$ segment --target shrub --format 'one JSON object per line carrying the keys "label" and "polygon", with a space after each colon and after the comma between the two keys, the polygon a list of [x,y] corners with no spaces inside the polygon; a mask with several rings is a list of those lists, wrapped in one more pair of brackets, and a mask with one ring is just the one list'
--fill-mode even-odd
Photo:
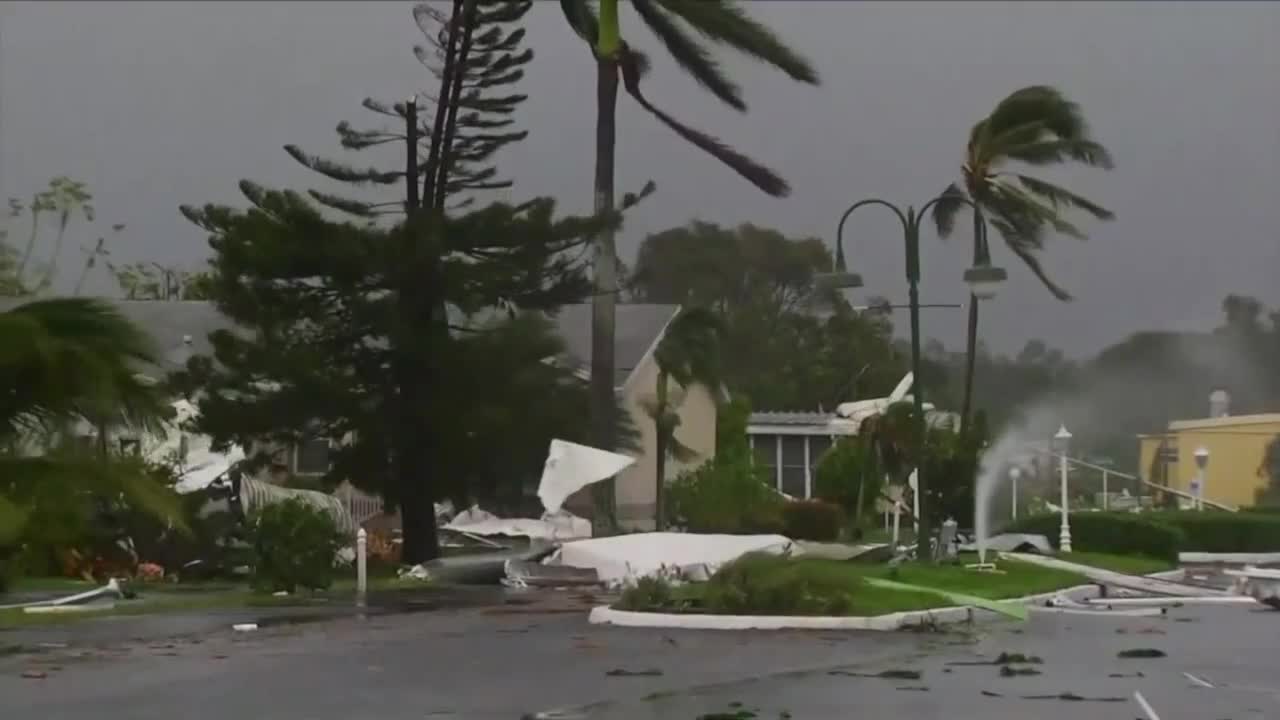
{"label": "shrub", "polygon": [[787,502],[782,507],[784,533],[787,537],[798,540],[833,541],[838,539],[845,520],[844,510],[838,505],[820,500],[800,500]]}
{"label": "shrub", "polygon": [[673,601],[673,594],[671,585],[664,579],[656,577],[640,577],[635,585],[625,589],[615,606],[619,609],[630,611],[662,611],[672,609]]}
{"label": "shrub", "polygon": [[17,564],[18,544],[26,518],[25,514],[19,507],[0,496],[0,593],[4,592],[17,575]]}
{"label": "shrub", "polygon": [[874,504],[882,489],[883,475],[879,468],[874,447],[856,437],[846,437],[837,440],[834,445],[822,455],[815,470],[814,486],[816,497],[841,506],[849,520],[856,526]]}
{"label": "shrub", "polygon": [[[1186,535],[1182,530],[1159,520],[1151,514],[1086,512],[1071,514],[1072,548],[1077,551],[1116,554],[1142,555],[1177,562],[1178,552],[1185,547]],[[1060,515],[1055,513],[1032,516],[1018,521],[1005,528],[1005,532],[1036,534],[1044,535],[1056,548],[1059,538]]]}
{"label": "shrub", "polygon": [[856,578],[851,581],[849,573],[831,572],[828,564],[792,560],[788,557],[761,553],[749,553],[725,565],[708,581],[703,598],[707,611],[718,614],[761,615],[844,615],[851,610],[851,582],[859,582]]}
{"label": "shrub", "polygon": [[1233,513],[1213,511],[1173,511],[1147,514],[1154,520],[1179,529],[1186,537],[1180,549],[1184,551],[1229,553],[1270,552],[1280,551],[1280,515],[1268,513]]}
{"label": "shrub", "polygon": [[764,469],[755,466],[748,451],[732,451],[715,456],[692,471],[681,473],[669,487],[665,498],[669,504],[667,516],[690,532],[738,534],[775,533],[783,531],[782,507],[785,500],[767,484]]}
{"label": "shrub", "polygon": [[336,553],[344,543],[344,539],[327,512],[296,498],[265,506],[250,517],[248,532],[253,549],[254,563],[253,586],[262,591],[294,591],[298,588],[324,589],[330,586],[333,578]]}

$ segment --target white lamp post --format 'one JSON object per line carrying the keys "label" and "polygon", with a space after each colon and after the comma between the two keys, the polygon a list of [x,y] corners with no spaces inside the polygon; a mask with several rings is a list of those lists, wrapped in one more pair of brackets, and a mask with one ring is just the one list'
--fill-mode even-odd
{"label": "white lamp post", "polygon": [[1192,490],[1195,497],[1195,505],[1197,510],[1203,510],[1203,497],[1205,492],[1206,480],[1206,470],[1210,454],[1208,449],[1202,446],[1194,451],[1194,456],[1197,467],[1197,473]]}
{"label": "white lamp post", "polygon": [[1061,425],[1059,431],[1055,434],[1054,439],[1058,445],[1061,465],[1060,472],[1061,508],[1060,543],[1059,547],[1061,552],[1068,553],[1072,551],[1069,515],[1068,466],[1068,453],[1069,445],[1072,435],[1065,427],[1065,425]]}
{"label": "white lamp post", "polygon": [[1021,473],[1021,469],[1017,466],[1012,466],[1009,472],[1011,481],[1012,497],[1012,519],[1016,520],[1018,516],[1018,483]]}

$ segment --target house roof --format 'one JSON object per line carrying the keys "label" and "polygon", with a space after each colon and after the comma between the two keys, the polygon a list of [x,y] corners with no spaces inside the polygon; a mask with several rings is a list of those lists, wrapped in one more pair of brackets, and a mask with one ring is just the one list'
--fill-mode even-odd
{"label": "house roof", "polygon": [[1211,430],[1217,428],[1233,427],[1255,425],[1275,425],[1280,424],[1280,413],[1270,413],[1266,414],[1258,414],[1183,420],[1170,422],[1168,428],[1170,432],[1186,430]]}
{"label": "house roof", "polygon": [[[124,315],[152,336],[163,370],[169,371],[182,367],[189,356],[213,353],[207,336],[216,330],[233,328],[234,324],[207,301],[134,301],[110,299]],[[680,306],[674,305],[646,304],[617,304],[615,347],[615,384],[621,386],[650,351]],[[554,318],[559,332],[573,361],[585,368],[589,368],[591,345],[591,307],[588,303],[563,306]],[[0,299],[0,312],[31,300],[26,299]]]}
{"label": "house roof", "polygon": [[[616,307],[615,360],[615,386],[622,386],[634,370],[642,363],[679,309],[679,305],[619,303]],[[587,304],[564,305],[555,316],[556,325],[570,356],[584,368],[589,368],[591,352],[591,306]]]}
{"label": "house roof", "polygon": [[825,425],[838,417],[833,413],[818,412],[763,411],[750,413],[749,424],[754,425],[772,425],[795,426]]}

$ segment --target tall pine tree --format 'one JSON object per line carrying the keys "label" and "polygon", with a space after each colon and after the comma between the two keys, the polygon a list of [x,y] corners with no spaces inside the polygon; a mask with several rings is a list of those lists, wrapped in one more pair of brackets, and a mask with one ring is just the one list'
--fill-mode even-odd
{"label": "tall pine tree", "polygon": [[[420,61],[440,60],[432,69],[438,81],[430,124],[420,120],[416,101],[390,106],[367,100],[364,106],[403,121],[404,131],[338,129],[345,147],[357,149],[404,141],[406,149],[403,170],[357,170],[286,147],[291,155],[330,178],[358,185],[404,186],[403,217],[387,228],[376,220],[394,211],[395,203],[347,198],[312,190],[311,200],[353,216],[353,221],[333,222],[299,193],[270,191],[244,181],[240,186],[254,207],[246,211],[214,206],[182,211],[210,234],[215,254],[211,293],[216,304],[246,331],[214,334],[215,357],[195,360],[181,381],[187,389],[201,388],[202,428],[220,442],[293,441],[312,435],[342,443],[335,472],[376,488],[400,508],[404,531],[403,560],[414,564],[438,555],[432,501],[467,493],[461,483],[476,479],[477,465],[477,446],[496,412],[538,412],[547,398],[531,398],[527,371],[517,388],[515,369],[478,362],[492,332],[460,319],[486,315],[496,308],[550,310],[589,293],[582,247],[594,233],[617,226],[620,214],[557,220],[552,201],[540,198],[517,206],[498,204],[458,214],[482,190],[508,186],[491,162],[494,152],[525,135],[511,128],[511,115],[524,96],[509,91],[533,55],[519,47],[525,31],[515,26],[530,6],[529,1],[455,0],[447,16],[421,4],[413,13],[433,49],[415,48]],[[515,398],[494,392],[509,387]],[[548,393],[565,383],[550,382]]]}

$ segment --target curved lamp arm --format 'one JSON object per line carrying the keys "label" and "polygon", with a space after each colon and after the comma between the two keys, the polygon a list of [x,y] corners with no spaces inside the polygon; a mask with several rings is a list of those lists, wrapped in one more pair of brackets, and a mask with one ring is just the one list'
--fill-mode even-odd
{"label": "curved lamp arm", "polygon": [[835,268],[837,272],[843,272],[847,270],[843,248],[843,229],[846,221],[853,212],[864,206],[871,205],[882,205],[893,211],[902,224],[905,233],[910,233],[911,223],[906,215],[895,205],[887,201],[875,197],[857,202],[847,209],[841,217],[837,227],[836,250]]}

